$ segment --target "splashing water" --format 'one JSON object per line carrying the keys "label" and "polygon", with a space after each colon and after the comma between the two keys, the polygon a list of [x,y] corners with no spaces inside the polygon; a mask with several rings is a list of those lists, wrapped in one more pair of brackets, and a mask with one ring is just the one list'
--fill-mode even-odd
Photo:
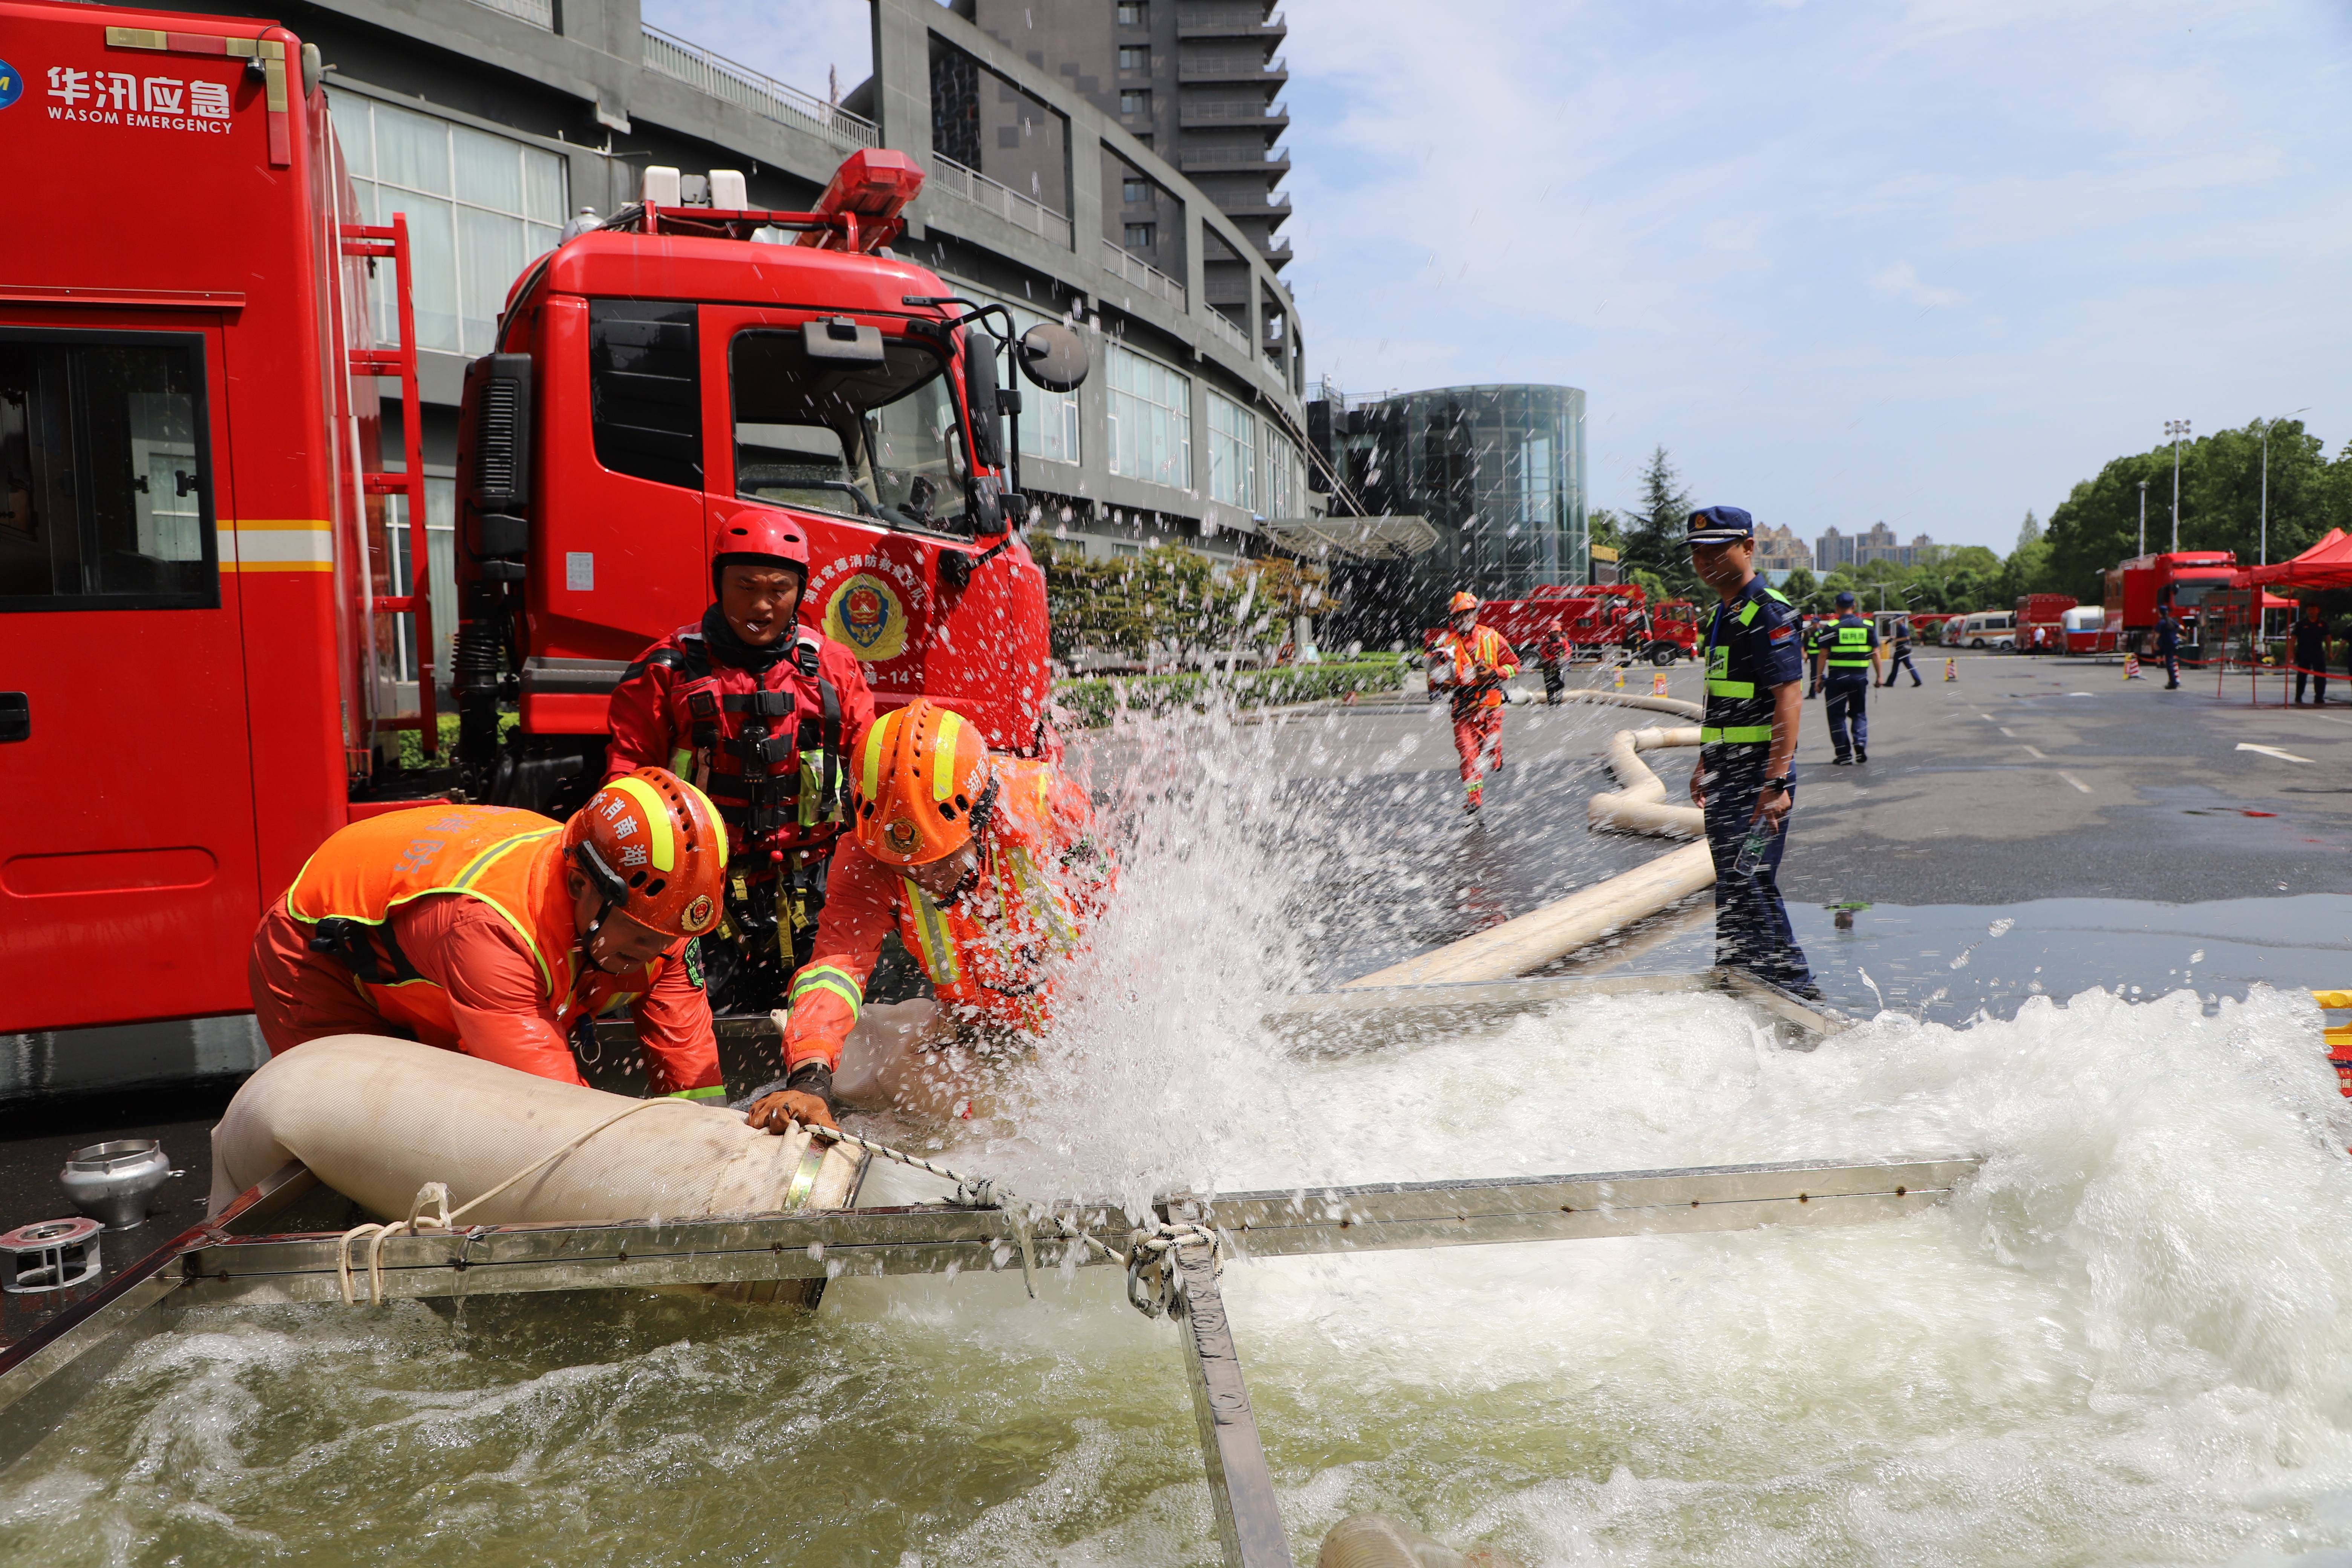
{"label": "splashing water", "polygon": [[[2186,993],[2135,1005],[2096,990],[1954,1029],[1888,1011],[1805,1054],[1780,1049],[1758,1019],[1721,995],[1612,996],[1350,1056],[1287,1053],[1256,1024],[1264,993],[1302,972],[1314,940],[1288,928],[1302,856],[1375,852],[1268,784],[1266,732],[1244,731],[1185,764],[1181,724],[1152,731],[1111,795],[1152,807],[1126,841],[1122,894],[1060,1026],[1016,1085],[1008,1126],[971,1128],[946,1163],[1001,1173],[1017,1191],[1136,1197],[1177,1183],[1224,1187],[1976,1152],[1985,1169],[1946,1209],[1877,1226],[1234,1263],[1225,1292],[1297,1556],[1344,1514],[1379,1508],[1461,1544],[1482,1540],[1530,1563],[1915,1563],[2278,1561],[2352,1548],[2352,1131],[2307,999],[2265,990],[2214,1008]],[[455,1322],[424,1309],[202,1313],[138,1348],[64,1433],[0,1482],[0,1561],[52,1563],[828,1562],[1158,1564],[1214,1562],[1214,1534],[1172,1330],[1127,1310],[1110,1268],[1044,1281],[1033,1305],[1014,1278],[837,1282],[814,1322],[655,1295],[474,1301]]]}

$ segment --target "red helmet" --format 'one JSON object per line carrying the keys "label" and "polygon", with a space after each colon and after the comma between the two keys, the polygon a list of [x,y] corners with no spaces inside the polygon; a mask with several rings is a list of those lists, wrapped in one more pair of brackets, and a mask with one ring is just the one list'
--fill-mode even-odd
{"label": "red helmet", "polygon": [[1451,598],[1448,607],[1449,615],[1457,615],[1466,612],[1475,612],[1479,606],[1479,602],[1475,595],[1466,591],[1458,591]]}
{"label": "red helmet", "polygon": [[710,801],[690,784],[658,767],[642,767],[599,788],[567,825],[562,840],[567,859],[596,887],[608,910],[617,908],[642,925],[673,938],[698,936],[717,926],[728,850],[724,826]]}
{"label": "red helmet", "polygon": [[782,567],[796,572],[804,586],[809,574],[808,529],[803,521],[784,512],[747,507],[721,519],[711,532],[710,551],[713,590],[716,595],[724,567],[729,564],[754,564]]}
{"label": "red helmet", "polygon": [[918,699],[885,715],[868,729],[852,773],[856,839],[877,861],[901,867],[927,864],[953,853],[971,838],[993,809],[997,786],[987,746],[977,727],[957,712],[929,699]]}

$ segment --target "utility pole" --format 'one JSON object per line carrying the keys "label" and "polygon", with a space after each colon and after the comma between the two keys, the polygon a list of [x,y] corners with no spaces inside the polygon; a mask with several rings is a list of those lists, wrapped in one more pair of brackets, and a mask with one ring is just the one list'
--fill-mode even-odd
{"label": "utility pole", "polygon": [[2148,487],[2147,480],[2138,481],[2138,553],[2143,556],[2147,553],[2145,531],[2146,493]]}
{"label": "utility pole", "polygon": [[[2267,437],[2269,429],[2276,423],[2275,419],[2264,420],[2262,439],[2261,521],[2260,565],[2267,565]],[[2309,410],[2307,406],[2292,413],[2289,417]]]}
{"label": "utility pole", "polygon": [[2174,447],[2171,552],[2178,552],[2179,548],[2179,441],[2190,433],[2190,421],[2183,419],[2166,422],[2166,434],[2171,438]]}

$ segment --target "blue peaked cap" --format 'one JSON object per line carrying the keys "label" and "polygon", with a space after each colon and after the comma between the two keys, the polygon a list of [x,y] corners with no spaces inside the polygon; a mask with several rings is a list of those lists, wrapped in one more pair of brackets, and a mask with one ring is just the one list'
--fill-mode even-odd
{"label": "blue peaked cap", "polygon": [[1841,608],[1849,608],[1854,605],[1856,602],[1855,595],[1850,591],[1842,591],[1836,595],[1835,602],[1836,605]]}
{"label": "blue peaked cap", "polygon": [[1691,513],[1687,522],[1686,542],[1695,544],[1728,542],[1753,538],[1755,525],[1752,516],[1743,509],[1728,506],[1712,506]]}

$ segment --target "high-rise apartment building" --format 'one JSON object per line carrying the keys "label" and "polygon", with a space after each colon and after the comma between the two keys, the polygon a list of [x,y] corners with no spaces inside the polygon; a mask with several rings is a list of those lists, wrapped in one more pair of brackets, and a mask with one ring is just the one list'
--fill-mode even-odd
{"label": "high-rise apartment building", "polygon": [[1796,567],[1812,565],[1813,553],[1791,527],[1775,527],[1768,524],[1759,526],[1756,534],[1755,569],[1768,574],[1776,584]]}
{"label": "high-rise apartment building", "polygon": [[1814,569],[1822,574],[1840,569],[1862,566],[1874,561],[1885,561],[1904,567],[1932,563],[1939,547],[1926,534],[1919,534],[1908,545],[1898,543],[1896,534],[1880,521],[1861,535],[1844,535],[1832,526],[1815,542]]}
{"label": "high-rise apartment building", "polygon": [[[1291,257],[1288,240],[1276,235],[1292,208],[1279,184],[1290,167],[1286,150],[1277,143],[1289,121],[1278,96],[1288,77],[1276,51],[1286,27],[1269,0],[954,0],[951,7],[1037,68],[1054,75],[1184,175],[1277,273]],[[1101,174],[1103,238],[1173,279],[1187,277],[1182,202],[1147,172],[1106,155]],[[1292,359],[1296,331],[1283,302],[1257,284],[1246,259],[1205,226],[1201,230],[1202,289],[1207,303],[1238,329],[1249,331],[1253,291],[1259,291],[1260,350],[1281,364]],[[1038,183],[1048,187],[1060,178],[1059,151],[1020,121],[1018,103],[980,103],[971,123],[988,145],[972,147],[971,167],[984,152],[990,175],[1021,190],[1022,178],[999,173],[1014,149],[1052,169]]]}

